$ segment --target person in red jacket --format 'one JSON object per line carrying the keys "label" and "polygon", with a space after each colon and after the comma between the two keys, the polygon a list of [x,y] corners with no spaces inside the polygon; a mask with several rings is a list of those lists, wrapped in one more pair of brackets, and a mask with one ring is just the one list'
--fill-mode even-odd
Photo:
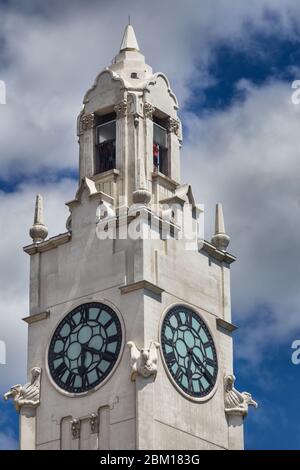
{"label": "person in red jacket", "polygon": [[153,145],[153,156],[154,172],[158,172],[159,170],[159,145],[155,143]]}

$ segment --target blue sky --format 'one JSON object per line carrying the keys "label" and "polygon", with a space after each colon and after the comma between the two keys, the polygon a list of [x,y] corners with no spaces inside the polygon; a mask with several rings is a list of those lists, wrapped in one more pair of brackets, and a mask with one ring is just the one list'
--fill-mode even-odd
{"label": "blue sky", "polygon": [[[25,380],[26,329],[19,320],[26,315],[27,301],[28,261],[19,248],[29,242],[27,232],[31,222],[35,194],[41,191],[45,195],[47,224],[52,235],[63,231],[67,213],[63,203],[72,198],[76,187],[78,152],[75,131],[83,96],[99,71],[109,63],[117,51],[128,12],[134,12],[133,21],[139,42],[149,64],[167,74],[180,102],[185,139],[182,154],[183,180],[191,183],[197,200],[205,203],[207,239],[211,236],[214,203],[224,202],[226,227],[232,239],[230,250],[239,257],[232,269],[232,296],[233,318],[239,329],[235,334],[235,371],[238,389],[250,391],[260,405],[257,410],[251,410],[245,422],[246,447],[250,449],[300,449],[300,414],[297,407],[300,367],[291,364],[291,343],[300,337],[298,233],[300,226],[299,153],[299,130],[300,108],[291,103],[291,83],[300,79],[300,6],[294,0],[239,2],[230,1],[188,0],[182,5],[173,6],[172,21],[165,20],[170,14],[170,1],[161,5],[155,0],[153,11],[146,2],[91,2],[72,1],[44,3],[33,1],[0,1],[0,77],[7,82],[7,105],[0,107],[0,226],[5,227],[0,261],[2,266],[0,311],[2,318],[0,338],[7,342],[8,365],[0,367],[0,392],[5,392],[8,386]],[[0,405],[0,448],[15,447],[17,438],[17,418],[10,403]],[[161,15],[156,13],[159,4]]]}

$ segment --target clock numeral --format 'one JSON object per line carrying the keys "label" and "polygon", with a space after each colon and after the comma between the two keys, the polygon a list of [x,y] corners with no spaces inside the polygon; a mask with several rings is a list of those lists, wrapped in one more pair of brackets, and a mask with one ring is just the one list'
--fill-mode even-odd
{"label": "clock numeral", "polygon": [[74,387],[74,384],[76,379],[76,375],[73,373],[71,371],[67,378],[65,382],[66,386],[70,387]]}
{"label": "clock numeral", "polygon": [[215,367],[215,363],[212,359],[208,358],[206,358],[206,361],[207,365],[212,366],[210,367]]}
{"label": "clock numeral", "polygon": [[182,320],[180,315],[177,311],[175,314],[176,319],[177,319],[178,324],[179,328],[181,326],[183,326]]}
{"label": "clock numeral", "polygon": [[103,359],[109,362],[111,362],[115,359],[115,355],[112,353],[108,351],[106,351],[101,354],[101,359]]}
{"label": "clock numeral", "polygon": [[64,362],[62,363],[57,367],[55,371],[56,371],[57,376],[60,378],[62,378],[62,377],[65,373],[67,371],[67,367],[65,363]]}
{"label": "clock numeral", "polygon": [[192,328],[192,315],[186,312],[185,311],[186,319],[186,323],[189,328]]}
{"label": "clock numeral", "polygon": [[109,337],[106,339],[106,343],[108,344],[118,341],[119,337],[118,335],[114,335],[114,336]]}
{"label": "clock numeral", "polygon": [[174,342],[170,339],[166,339],[168,338],[164,339],[165,344],[173,348],[174,346]]}
{"label": "clock numeral", "polygon": [[71,326],[72,329],[74,329],[77,325],[75,322],[73,317],[70,317],[69,322]]}
{"label": "clock numeral", "polygon": [[82,322],[83,322],[87,323],[89,320],[89,308],[87,307],[85,307],[82,312]]}
{"label": "clock numeral", "polygon": [[87,374],[85,373],[82,377],[82,381],[83,387],[89,386],[89,380]]}
{"label": "clock numeral", "polygon": [[64,357],[64,352],[63,350],[57,353],[53,352],[53,360],[63,359]]}
{"label": "clock numeral", "polygon": [[171,366],[176,362],[176,358],[174,352],[171,352],[165,355],[166,360]]}
{"label": "clock numeral", "polygon": [[183,375],[184,375],[183,371],[179,368],[178,368],[175,374],[175,379],[180,382],[182,382]]}
{"label": "clock numeral", "polygon": [[114,323],[114,319],[112,318],[110,318],[106,324],[105,323],[104,327],[106,330],[110,325]]}

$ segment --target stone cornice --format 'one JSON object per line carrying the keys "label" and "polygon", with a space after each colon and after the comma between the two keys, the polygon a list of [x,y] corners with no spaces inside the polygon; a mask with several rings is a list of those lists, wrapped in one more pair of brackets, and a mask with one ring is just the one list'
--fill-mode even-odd
{"label": "stone cornice", "polygon": [[218,327],[231,333],[237,330],[238,328],[237,326],[233,325],[234,324],[228,322],[221,318],[217,318],[216,321]]}
{"label": "stone cornice", "polygon": [[152,179],[153,181],[157,181],[162,184],[165,185],[167,185],[174,190],[180,185],[179,183],[172,179],[159,172],[153,172],[152,175]]}
{"label": "stone cornice", "polygon": [[30,325],[39,321],[47,319],[50,315],[50,311],[44,311],[46,312],[42,312],[35,314],[31,315],[27,317],[23,318],[23,321]]}
{"label": "stone cornice", "polygon": [[221,250],[219,250],[214,246],[210,243],[204,240],[202,243],[202,247],[198,251],[203,251],[210,255],[213,258],[221,262],[225,262],[229,264],[234,263],[232,262],[236,261],[236,257],[227,252],[225,252]]}
{"label": "stone cornice", "polygon": [[160,288],[161,287],[155,285],[148,281],[144,280],[138,282],[126,285],[120,287],[121,294],[123,295],[137,290],[144,289],[145,289],[152,292],[152,293],[160,295],[160,294],[164,292],[164,289]]}
{"label": "stone cornice", "polygon": [[71,238],[71,234],[68,232],[61,234],[43,242],[26,246],[23,248],[24,252],[30,255],[35,255],[33,254],[45,252],[56,248],[61,245],[65,244],[69,242]]}

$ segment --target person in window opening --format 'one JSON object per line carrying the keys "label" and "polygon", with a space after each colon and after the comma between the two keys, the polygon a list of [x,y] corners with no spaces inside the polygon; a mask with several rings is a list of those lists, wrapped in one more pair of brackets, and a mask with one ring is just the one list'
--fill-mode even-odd
{"label": "person in window opening", "polygon": [[154,172],[158,172],[159,170],[159,145],[155,143],[153,145],[153,158]]}

